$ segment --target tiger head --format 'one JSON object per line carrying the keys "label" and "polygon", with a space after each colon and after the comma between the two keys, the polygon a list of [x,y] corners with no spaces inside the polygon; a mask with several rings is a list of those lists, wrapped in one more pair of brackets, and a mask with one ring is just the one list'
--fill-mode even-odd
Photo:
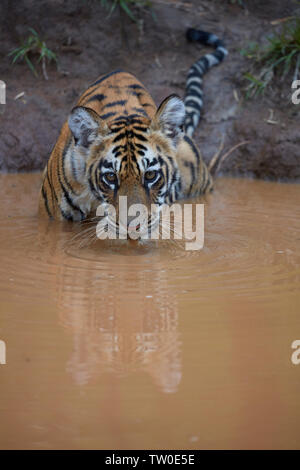
{"label": "tiger head", "polygon": [[[103,121],[94,110],[80,106],[75,107],[70,114],[68,122],[73,138],[72,158],[75,163],[77,175],[80,175],[80,181],[88,188],[91,198],[103,207],[113,206],[115,210],[117,230],[119,229],[120,196],[126,196],[129,210],[126,231],[138,230],[141,236],[152,229],[157,225],[161,208],[176,199],[180,184],[179,172],[176,157],[177,146],[182,134],[182,128],[185,116],[185,109],[183,101],[175,95],[171,95],[163,101],[152,119],[135,114],[120,117],[110,122]],[[139,225],[135,224],[136,215],[130,215],[130,208],[137,204],[142,205],[148,210],[139,221]]]}

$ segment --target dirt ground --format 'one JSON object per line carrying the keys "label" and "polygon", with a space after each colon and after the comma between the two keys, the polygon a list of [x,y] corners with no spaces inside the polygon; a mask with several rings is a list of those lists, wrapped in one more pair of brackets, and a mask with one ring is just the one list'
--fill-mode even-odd
{"label": "dirt ground", "polygon": [[[195,137],[207,162],[216,154],[223,140],[222,156],[240,143],[247,142],[229,154],[218,170],[218,174],[244,175],[286,181],[295,181],[300,178],[299,152],[300,146],[299,119],[300,107],[291,103],[291,91],[292,74],[283,81],[278,80],[266,95],[255,100],[244,100],[244,74],[250,67],[249,61],[239,52],[253,41],[266,42],[266,37],[276,31],[272,21],[299,13],[299,4],[292,0],[276,0],[272,1],[244,0],[244,9],[239,3],[226,0],[153,0],[156,22],[147,10],[139,11],[140,21],[136,25],[125,15],[121,19],[127,38],[127,45],[123,35],[118,11],[107,19],[107,12],[101,5],[100,0],[1,0],[0,7],[1,43],[0,50],[0,78],[7,84],[7,103],[0,117],[0,170],[5,172],[41,170],[48,158],[62,124],[81,93],[100,75],[119,68],[132,72],[146,85],[157,104],[168,95],[175,92],[183,97],[186,77],[189,67],[204,51],[202,46],[185,42],[186,27],[195,26],[213,32],[225,40],[230,53],[224,63],[207,74],[204,81],[204,109],[201,123]],[[25,63],[12,64],[8,55],[28,33],[28,27],[33,27],[45,40],[49,48],[57,53],[59,60],[58,68],[53,64],[48,66],[49,81],[44,80],[42,73],[36,79]],[[23,91],[23,97],[15,99]]]}

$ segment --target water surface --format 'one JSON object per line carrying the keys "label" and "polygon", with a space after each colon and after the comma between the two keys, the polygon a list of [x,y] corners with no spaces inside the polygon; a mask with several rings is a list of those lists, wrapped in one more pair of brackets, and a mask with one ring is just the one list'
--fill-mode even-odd
{"label": "water surface", "polygon": [[0,340],[6,341],[7,365],[0,365],[0,448],[49,449],[98,449],[300,448],[300,367],[291,362],[291,343],[300,337],[300,186],[234,179],[218,179],[214,193],[205,201],[205,241],[203,251],[189,252],[171,242],[164,242],[154,249],[108,248],[100,241],[90,247],[80,247],[76,231],[71,224],[58,224],[38,221],[36,212],[40,175],[0,175],[0,206],[2,218],[0,233]]}

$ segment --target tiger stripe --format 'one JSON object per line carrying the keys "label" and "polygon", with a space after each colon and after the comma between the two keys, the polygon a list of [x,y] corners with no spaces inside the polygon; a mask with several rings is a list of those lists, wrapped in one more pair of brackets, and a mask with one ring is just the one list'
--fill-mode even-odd
{"label": "tiger stripe", "polygon": [[188,73],[186,87],[185,99],[186,115],[184,126],[186,134],[191,138],[199,123],[201,115],[201,111],[203,106],[202,77],[210,68],[222,62],[228,53],[223,42],[214,34],[193,28],[189,28],[186,32],[186,37],[189,42],[197,42],[206,45],[215,47],[215,51],[213,53],[209,53],[201,57],[192,65]]}
{"label": "tiger stripe", "polygon": [[[45,168],[40,197],[40,212],[50,218],[63,220],[80,221],[94,215],[99,204],[113,204],[118,212],[118,196],[127,196],[129,204],[142,203],[149,207],[155,203],[158,211],[164,203],[169,204],[179,199],[198,196],[204,194],[212,188],[212,178],[198,148],[191,137],[199,121],[202,107],[202,76],[209,68],[223,60],[227,52],[222,42],[214,35],[189,28],[187,34],[188,40],[201,42],[215,47],[215,53],[205,55],[193,64],[188,74],[185,101],[185,106],[177,95],[169,95],[157,109],[147,89],[132,74],[118,70],[99,77],[81,96],[64,124]],[[152,217],[148,218],[148,230],[153,222]]]}

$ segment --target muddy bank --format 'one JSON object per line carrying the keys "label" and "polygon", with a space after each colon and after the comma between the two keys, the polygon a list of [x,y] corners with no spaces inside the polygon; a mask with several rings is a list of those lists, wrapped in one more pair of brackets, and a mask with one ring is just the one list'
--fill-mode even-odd
{"label": "muddy bank", "polygon": [[[42,169],[56,140],[61,126],[80,93],[99,75],[121,67],[135,74],[147,86],[157,104],[171,92],[184,96],[185,79],[189,67],[204,51],[203,47],[186,43],[184,35],[186,27],[193,25],[212,31],[225,39],[230,55],[222,65],[214,69],[204,79],[204,111],[200,127],[195,137],[207,162],[211,159],[223,143],[221,154],[225,154],[238,143],[247,142],[228,156],[218,173],[295,181],[300,177],[299,152],[300,137],[299,130],[299,107],[291,103],[291,76],[283,82],[277,81],[267,95],[255,101],[244,101],[243,96],[243,75],[249,67],[248,60],[241,56],[240,51],[253,41],[265,41],[266,35],[276,31],[270,21],[296,14],[300,7],[291,1],[245,2],[246,8],[223,1],[174,1],[162,0],[153,2],[157,21],[145,10],[139,13],[141,20],[137,26],[128,17],[122,19],[127,34],[128,46],[122,38],[119,15],[115,14],[109,19],[99,2],[93,1],[10,1],[4,0],[0,6],[0,18],[2,34],[0,53],[0,79],[7,83],[7,103],[4,113],[0,115],[0,171],[30,171]],[[58,70],[55,65],[48,66],[49,81],[44,80],[42,73],[36,79],[27,66],[21,63],[12,66],[8,52],[18,46],[21,38],[27,35],[28,27],[35,28],[59,58]],[[16,100],[16,96],[23,92],[23,96]]]}

